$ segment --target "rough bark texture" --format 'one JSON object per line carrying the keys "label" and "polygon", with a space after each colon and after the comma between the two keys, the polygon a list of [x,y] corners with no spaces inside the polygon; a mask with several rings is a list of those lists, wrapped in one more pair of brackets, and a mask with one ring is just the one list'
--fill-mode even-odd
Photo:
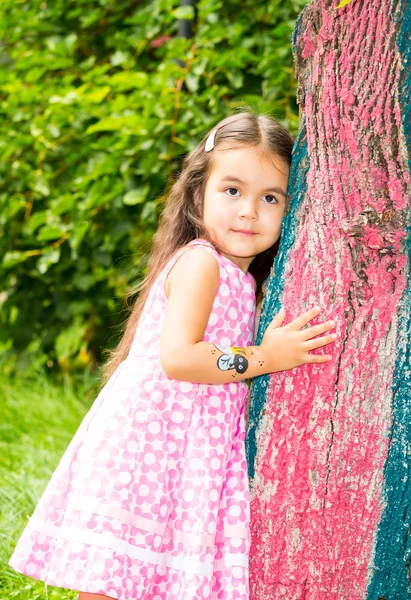
{"label": "rough bark texture", "polygon": [[252,489],[251,600],[341,599],[406,600],[410,595],[410,514],[411,415],[410,326],[411,288],[409,279],[410,245],[409,233],[411,129],[410,110],[411,3],[392,0],[355,0],[344,9],[334,11],[337,1],[313,0],[299,16],[294,34],[294,52],[299,84],[299,101],[304,107],[304,116],[295,147],[289,189],[292,205],[284,224],[281,253],[277,258],[264,305],[259,331],[259,340],[272,316],[284,304],[290,320],[316,302],[322,307],[321,319],[334,318],[338,324],[338,340],[332,351],[333,361],[325,366],[307,366],[256,380],[253,387],[247,443]]}

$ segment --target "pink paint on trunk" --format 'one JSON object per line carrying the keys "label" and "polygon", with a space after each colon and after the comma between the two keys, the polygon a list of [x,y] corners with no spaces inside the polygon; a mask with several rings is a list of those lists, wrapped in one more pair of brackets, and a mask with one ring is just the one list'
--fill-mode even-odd
{"label": "pink paint on trunk", "polygon": [[[376,530],[382,510],[381,495],[391,416],[391,387],[395,348],[397,306],[406,285],[403,226],[393,216],[407,205],[407,189],[397,172],[407,168],[404,157],[392,153],[391,137],[399,136],[400,119],[397,101],[389,92],[397,87],[400,67],[393,39],[390,0],[352,4],[350,10],[334,12],[335,3],[315,1],[305,10],[321,12],[321,26],[316,36],[310,27],[298,41],[304,48],[302,56],[310,61],[310,78],[304,95],[310,165],[307,194],[301,209],[296,241],[286,268],[283,302],[290,320],[317,302],[323,309],[320,319],[333,318],[338,322],[338,342],[327,350],[335,357],[328,366],[308,366],[272,376],[259,432],[252,508],[251,599],[364,599],[372,558]],[[343,39],[334,33],[339,26]]]}

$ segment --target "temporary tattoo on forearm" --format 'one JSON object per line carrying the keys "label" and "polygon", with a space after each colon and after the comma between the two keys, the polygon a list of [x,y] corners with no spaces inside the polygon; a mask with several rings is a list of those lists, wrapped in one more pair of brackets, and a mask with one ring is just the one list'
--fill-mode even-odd
{"label": "temporary tattoo on forearm", "polygon": [[[244,375],[249,366],[249,360],[252,356],[260,354],[258,350],[254,350],[250,347],[224,347],[216,345],[210,345],[213,355],[216,351],[216,349],[222,353],[217,362],[217,367],[223,371],[234,370],[236,374]],[[252,364],[257,366],[257,361],[253,360]],[[261,367],[263,365],[263,361],[258,361]],[[233,378],[236,376],[233,373]]]}

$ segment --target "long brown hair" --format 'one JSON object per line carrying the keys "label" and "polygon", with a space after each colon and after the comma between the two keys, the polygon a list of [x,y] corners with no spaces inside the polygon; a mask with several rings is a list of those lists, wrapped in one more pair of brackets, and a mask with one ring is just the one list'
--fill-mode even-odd
{"label": "long brown hair", "polygon": [[[291,165],[291,156],[294,140],[287,130],[267,115],[257,115],[250,112],[240,112],[224,119],[211,130],[216,129],[213,152],[205,152],[205,143],[209,132],[192,152],[184,158],[182,170],[170,191],[160,218],[158,229],[153,238],[151,254],[148,261],[146,276],[140,285],[129,293],[128,298],[138,293],[137,298],[127,321],[123,335],[118,345],[110,354],[109,359],[103,368],[103,381],[107,381],[119,365],[128,355],[139,319],[151,288],[159,274],[175,252],[194,239],[201,238],[208,240],[219,250],[204,228],[202,217],[202,205],[206,183],[212,168],[216,150],[237,148],[241,146],[255,147],[269,157],[278,158],[287,165]],[[258,294],[264,281],[268,275],[278,248],[278,242],[255,258],[248,269],[256,280]]]}

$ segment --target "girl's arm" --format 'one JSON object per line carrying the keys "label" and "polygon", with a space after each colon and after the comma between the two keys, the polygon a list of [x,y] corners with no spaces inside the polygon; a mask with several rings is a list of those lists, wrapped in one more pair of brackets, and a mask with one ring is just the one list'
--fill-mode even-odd
{"label": "girl's arm", "polygon": [[222,348],[203,341],[204,335],[218,287],[220,274],[218,262],[208,251],[200,248],[193,248],[179,259],[168,276],[165,288],[168,300],[161,333],[160,350],[161,364],[167,377],[178,380],[210,384],[219,384],[233,382],[260,375],[292,368],[307,363],[324,363],[331,359],[326,355],[312,355],[308,352],[334,341],[335,337],[330,335],[311,339],[335,327],[333,322],[328,322],[300,331],[304,326],[319,313],[319,309],[312,309],[285,326],[281,327],[285,319],[285,310],[280,311],[268,327],[260,346],[250,346],[242,348]]}

